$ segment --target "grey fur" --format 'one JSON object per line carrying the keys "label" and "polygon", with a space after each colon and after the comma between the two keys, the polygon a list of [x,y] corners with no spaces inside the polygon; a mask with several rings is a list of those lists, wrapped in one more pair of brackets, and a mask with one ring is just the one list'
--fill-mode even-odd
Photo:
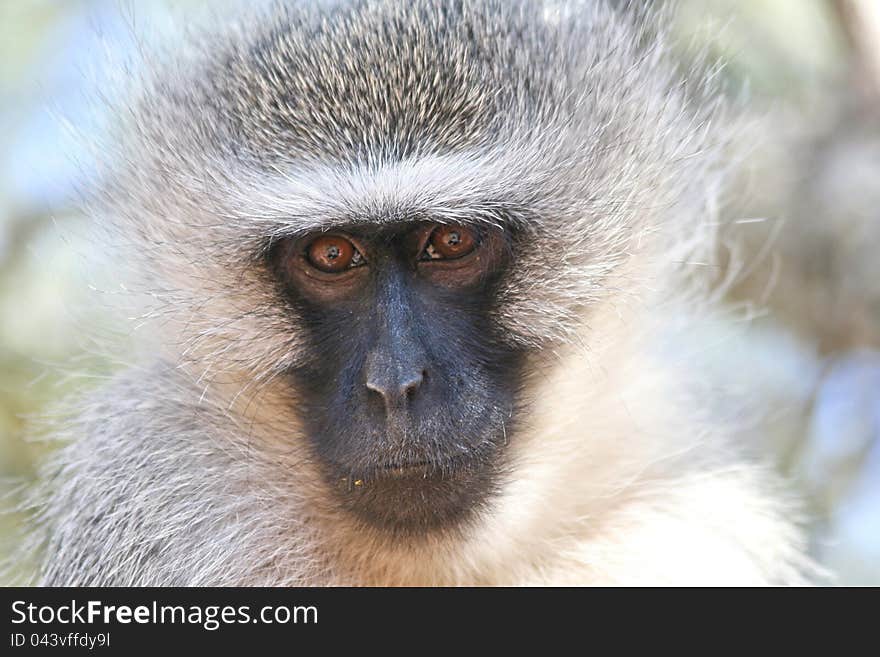
{"label": "grey fur", "polygon": [[[717,190],[721,131],[711,126],[719,111],[704,73],[686,91],[652,17],[594,2],[453,2],[382,0],[350,3],[288,3],[215,34],[205,33],[143,80],[135,97],[119,110],[119,138],[106,149],[111,176],[101,191],[98,207],[114,248],[130,258],[152,303],[147,315],[161,348],[146,364],[130,369],[78,404],[76,416],[57,436],[71,439],[46,468],[34,541],[46,553],[40,581],[49,584],[162,584],[490,583],[500,580],[457,554],[454,539],[394,548],[436,564],[429,573],[407,566],[360,578],[357,569],[343,568],[332,524],[345,522],[323,500],[286,403],[296,403],[282,375],[299,357],[299,319],[282,304],[261,259],[274,239],[352,221],[377,222],[425,215],[513,222],[544,248],[527,249],[508,280],[497,313],[510,341],[531,348],[540,361],[581,341],[593,307],[639,305],[645,279],[666,294],[682,283],[668,264],[687,260],[694,249],[711,247],[706,211]],[[777,518],[784,545],[778,570],[763,566],[769,581],[793,580],[798,534]],[[381,558],[382,540],[365,536],[358,562]],[[552,558],[554,543],[549,539],[534,563]]]}

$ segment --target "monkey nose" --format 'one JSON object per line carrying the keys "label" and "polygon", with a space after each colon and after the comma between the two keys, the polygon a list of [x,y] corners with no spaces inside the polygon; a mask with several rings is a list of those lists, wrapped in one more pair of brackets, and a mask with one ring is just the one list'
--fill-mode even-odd
{"label": "monkey nose", "polygon": [[426,371],[422,368],[402,369],[395,367],[374,367],[368,369],[366,383],[367,389],[381,397],[387,414],[389,414],[398,409],[403,410],[411,403],[418,390],[422,385],[427,375]]}
{"label": "monkey nose", "polygon": [[382,398],[386,411],[390,413],[393,409],[404,408],[409,404],[425,379],[426,372],[422,370],[405,375],[392,377],[372,377],[367,379],[366,386],[369,390],[377,394]]}

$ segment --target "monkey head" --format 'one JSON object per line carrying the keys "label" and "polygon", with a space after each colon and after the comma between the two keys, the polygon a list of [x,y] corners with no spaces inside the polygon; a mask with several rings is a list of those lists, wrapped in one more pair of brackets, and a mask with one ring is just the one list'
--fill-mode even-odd
{"label": "monkey head", "polygon": [[635,294],[633,258],[673,233],[678,244],[683,224],[675,221],[706,167],[704,119],[680,89],[669,88],[675,73],[635,19],[616,17],[609,8],[564,11],[558,3],[499,2],[441,2],[287,3],[266,19],[184,56],[185,63],[141,81],[124,134],[111,150],[120,156],[106,196],[136,259],[158,280],[158,317],[173,317],[172,356],[206,390],[205,399],[249,400],[271,390],[280,401],[242,426],[293,450],[287,477],[310,464],[336,507],[376,530],[396,533],[431,532],[471,520],[514,473],[504,454],[528,429],[532,403],[528,385],[546,362],[565,369],[554,354],[581,339],[593,308],[612,299],[623,308]]}

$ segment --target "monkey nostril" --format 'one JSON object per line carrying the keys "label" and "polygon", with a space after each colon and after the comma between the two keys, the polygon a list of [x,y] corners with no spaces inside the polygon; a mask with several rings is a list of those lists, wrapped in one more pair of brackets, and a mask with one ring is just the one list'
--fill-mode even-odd
{"label": "monkey nostril", "polygon": [[408,377],[402,377],[397,388],[397,397],[400,402],[408,403],[411,402],[424,380],[424,370],[418,373],[414,373]]}
{"label": "monkey nostril", "polygon": [[421,386],[426,378],[427,373],[424,369],[422,372],[416,375],[409,381],[405,383],[402,388],[404,398],[405,396],[407,402],[411,402],[413,399],[417,391]]}

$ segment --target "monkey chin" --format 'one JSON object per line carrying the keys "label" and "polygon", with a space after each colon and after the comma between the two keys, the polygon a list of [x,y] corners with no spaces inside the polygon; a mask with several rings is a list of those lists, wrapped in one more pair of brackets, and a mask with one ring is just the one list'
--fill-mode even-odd
{"label": "monkey chin", "polygon": [[372,528],[397,535],[419,535],[453,528],[467,521],[486,501],[497,487],[498,469],[483,456],[479,459],[459,459],[452,463],[446,463],[441,467],[425,462],[403,466],[384,466],[375,468],[363,476],[335,477],[335,490],[343,508]]}

